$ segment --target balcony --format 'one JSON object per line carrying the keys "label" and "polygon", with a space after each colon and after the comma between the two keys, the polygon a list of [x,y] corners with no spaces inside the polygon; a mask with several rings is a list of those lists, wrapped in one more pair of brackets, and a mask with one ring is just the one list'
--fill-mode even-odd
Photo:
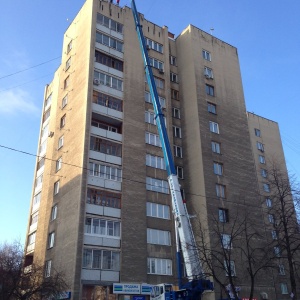
{"label": "balcony", "polygon": [[27,253],[33,252],[35,248],[35,243],[33,243],[27,246]]}
{"label": "balcony", "polygon": [[121,182],[102,178],[94,176],[88,175],[88,178],[87,183],[90,185],[104,188],[121,191]]}

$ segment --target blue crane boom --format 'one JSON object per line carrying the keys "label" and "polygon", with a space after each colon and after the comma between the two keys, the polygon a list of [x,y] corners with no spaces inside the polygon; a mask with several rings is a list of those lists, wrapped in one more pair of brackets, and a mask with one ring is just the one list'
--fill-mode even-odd
{"label": "blue crane boom", "polygon": [[[187,211],[182,199],[179,183],[174,164],[173,157],[162,111],[150,62],[144,36],[142,31],[142,27],[140,23],[139,17],[134,0],[131,0],[131,6],[140,46],[141,53],[143,58],[146,76],[154,109],[156,123],[162,147],[167,172],[170,191],[172,199],[172,205],[174,216],[176,223],[176,227],[180,242],[182,254],[188,279],[192,283],[188,289],[194,289],[189,295],[186,299],[191,298],[191,293],[194,295],[197,294],[196,290],[200,290],[200,296],[204,289],[212,289],[212,284],[210,281],[203,279],[204,276],[193,233]],[[179,250],[177,246],[177,260],[180,260]]]}

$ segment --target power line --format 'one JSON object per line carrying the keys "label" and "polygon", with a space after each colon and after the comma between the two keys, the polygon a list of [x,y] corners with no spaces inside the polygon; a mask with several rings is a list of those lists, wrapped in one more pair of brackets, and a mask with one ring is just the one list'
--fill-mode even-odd
{"label": "power line", "polygon": [[[34,154],[21,150],[17,149],[2,145],[0,145],[0,147],[8,150],[24,154],[35,157],[39,158],[43,158],[50,161],[56,162],[57,160],[41,156]],[[200,197],[208,199],[215,199],[219,200],[221,198],[217,197],[206,196],[199,194],[189,193],[185,193],[188,195]],[[62,161],[61,163],[69,166],[79,168],[88,171],[92,170],[91,169],[73,164],[67,163]],[[142,181],[130,179],[123,176],[121,176],[122,179],[128,181],[138,183],[145,185],[147,183],[144,181]],[[257,207],[255,205],[251,205],[250,203],[247,203],[248,207],[249,206]],[[227,199],[226,198],[226,202],[231,203],[229,202],[234,202]],[[156,185],[148,184],[146,185],[154,186]],[[181,192],[180,190],[176,190],[174,191]],[[259,194],[259,196],[265,196],[260,194]],[[207,204],[209,205],[209,201]]]}
{"label": "power line", "polygon": [[21,73],[26,71],[37,67],[48,63],[50,62],[58,59],[62,57],[60,56],[49,60],[36,65],[30,67],[19,71],[17,71],[13,73],[0,77],[0,80],[4,78],[5,78]]}

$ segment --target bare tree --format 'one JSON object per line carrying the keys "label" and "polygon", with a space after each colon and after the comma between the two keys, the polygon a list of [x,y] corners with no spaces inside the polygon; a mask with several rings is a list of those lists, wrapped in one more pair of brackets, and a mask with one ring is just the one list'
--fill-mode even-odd
{"label": "bare tree", "polygon": [[52,269],[51,272],[51,276],[45,278],[45,269],[44,265],[32,264],[24,269],[23,264],[23,248],[20,243],[16,242],[11,244],[7,243],[0,245],[0,299],[3,300],[18,299],[23,300],[28,299],[32,300],[46,298],[48,299],[57,298],[61,292],[66,291],[68,287],[63,274]]}
{"label": "bare tree", "polygon": [[296,213],[300,206],[300,189],[299,184],[296,180],[295,176],[288,176],[288,174],[280,169],[275,163],[268,172],[268,182],[270,189],[270,195],[267,200],[269,212],[268,212],[273,224],[273,240],[270,245],[276,250],[276,256],[287,263],[287,270],[289,277],[291,288],[291,295],[294,300],[298,299],[299,295],[299,289],[300,255],[300,228]]}
{"label": "bare tree", "polygon": [[[231,217],[231,222],[227,224],[226,216],[221,216],[221,222],[219,216],[211,216],[209,229],[205,229],[199,218],[196,233],[198,250],[200,254],[204,270],[207,275],[212,276],[215,282],[217,282],[221,289],[221,293],[223,292],[227,295],[228,299],[239,299],[238,293],[240,290],[239,284],[244,280],[250,283],[250,290],[248,298],[253,299],[255,284],[258,277],[262,271],[273,267],[272,256],[270,256],[266,247],[265,239],[259,228],[253,226],[254,222],[249,218],[247,213],[243,214],[237,212],[234,216]],[[242,272],[238,277],[236,276],[235,261],[239,261],[239,267]]]}

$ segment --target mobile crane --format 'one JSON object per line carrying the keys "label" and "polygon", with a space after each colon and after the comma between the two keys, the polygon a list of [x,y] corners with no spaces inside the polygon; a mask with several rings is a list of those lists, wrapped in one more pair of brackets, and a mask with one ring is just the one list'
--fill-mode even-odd
{"label": "mobile crane", "polygon": [[[131,6],[134,20],[144,64],[147,81],[150,91],[151,98],[155,113],[155,118],[161,143],[168,176],[168,180],[172,201],[172,205],[176,227],[176,249],[177,265],[179,281],[179,290],[174,292],[172,284],[160,284],[152,288],[151,298],[154,300],[178,300],[176,299],[193,300],[200,299],[202,294],[206,290],[213,290],[213,283],[209,280],[205,279],[195,241],[188,213],[182,199],[178,178],[176,173],[172,154],[162,111],[155,83],[143,33],[135,3],[135,0],[131,0]],[[181,282],[181,259],[179,242],[180,240],[181,249],[187,276],[189,282],[183,285]]]}

